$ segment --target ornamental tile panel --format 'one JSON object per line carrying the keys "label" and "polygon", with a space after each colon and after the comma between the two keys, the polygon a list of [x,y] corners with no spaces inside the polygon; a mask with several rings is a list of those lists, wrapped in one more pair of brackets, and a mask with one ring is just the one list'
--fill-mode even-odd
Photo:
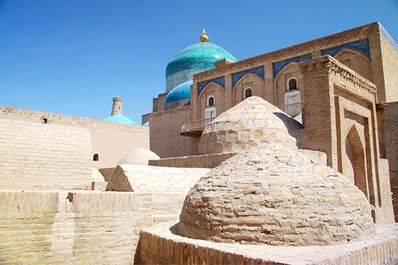
{"label": "ornamental tile panel", "polygon": [[310,53],[308,54],[307,54],[291,58],[281,61],[273,63],[273,77],[275,78],[282,69],[290,63],[293,62],[299,62],[311,60],[312,57]]}
{"label": "ornamental tile panel", "polygon": [[360,52],[366,56],[370,59],[370,51],[369,40],[367,39],[364,39],[356,41],[347,43],[337,46],[334,47],[321,50],[321,55],[329,55],[333,57],[337,55],[341,50],[346,49],[351,49]]}
{"label": "ornamental tile panel", "polygon": [[263,81],[265,78],[265,73],[264,66],[260,66],[254,68],[248,69],[234,73],[232,75],[232,87],[234,88],[235,86],[242,77],[249,73],[256,75],[262,79]]}
{"label": "ornamental tile panel", "polygon": [[221,77],[220,77],[204,81],[198,83],[198,96],[199,96],[202,90],[210,83],[214,83],[220,85],[224,90],[225,88],[225,77],[223,76]]}

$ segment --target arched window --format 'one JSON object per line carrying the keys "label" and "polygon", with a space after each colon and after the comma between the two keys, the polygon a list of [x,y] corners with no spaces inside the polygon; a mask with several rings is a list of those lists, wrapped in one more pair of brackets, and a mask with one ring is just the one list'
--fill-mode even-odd
{"label": "arched window", "polygon": [[211,107],[215,105],[215,100],[214,96],[209,96],[207,100],[207,107]]}
{"label": "arched window", "polygon": [[216,117],[216,113],[215,98],[214,96],[209,96],[207,99],[207,105],[205,109],[205,119],[212,119]]}
{"label": "arched window", "polygon": [[245,89],[244,92],[244,99],[245,99],[252,96],[253,94],[252,89],[249,87]]}
{"label": "arched window", "polygon": [[291,91],[299,89],[298,88],[298,84],[296,78],[290,78],[287,83],[287,91]]}
{"label": "arched window", "polygon": [[300,92],[298,88],[298,83],[296,78],[291,78],[287,80],[287,87],[285,95],[285,112],[291,116],[294,117],[302,113],[302,109],[301,98]]}

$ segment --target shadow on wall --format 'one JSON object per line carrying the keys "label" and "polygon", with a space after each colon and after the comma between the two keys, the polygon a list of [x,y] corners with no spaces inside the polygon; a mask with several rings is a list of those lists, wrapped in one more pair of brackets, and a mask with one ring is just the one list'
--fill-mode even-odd
{"label": "shadow on wall", "polygon": [[273,114],[279,118],[285,125],[288,130],[289,134],[295,138],[298,146],[299,148],[300,146],[301,130],[305,127],[299,122],[293,118],[284,113],[280,112],[274,112]]}

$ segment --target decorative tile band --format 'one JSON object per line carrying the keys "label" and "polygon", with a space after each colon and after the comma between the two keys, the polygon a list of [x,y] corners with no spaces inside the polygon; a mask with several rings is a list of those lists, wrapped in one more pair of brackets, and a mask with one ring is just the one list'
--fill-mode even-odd
{"label": "decorative tile band", "polygon": [[260,66],[254,68],[248,69],[234,73],[232,75],[232,87],[234,88],[235,86],[242,77],[249,73],[256,75],[262,79],[263,80],[265,79],[265,75],[264,66]]}
{"label": "decorative tile band", "polygon": [[273,63],[273,77],[275,78],[282,69],[287,65],[292,62],[299,62],[311,60],[311,53],[307,54],[291,58],[284,60],[279,62]]}
{"label": "decorative tile band", "polygon": [[210,83],[214,83],[220,85],[224,90],[225,88],[225,77],[223,76],[221,77],[216,78],[209,80],[203,81],[198,83],[198,96],[204,88]]}
{"label": "decorative tile band", "polygon": [[378,23],[380,35],[386,40],[390,43],[390,44],[396,51],[397,53],[398,51],[398,45],[395,41],[386,30],[380,23]]}
{"label": "decorative tile band", "polygon": [[365,55],[370,59],[370,53],[369,40],[367,39],[363,39],[356,41],[352,42],[343,44],[338,46],[326,49],[321,50],[321,56],[325,55],[336,56],[341,50],[346,49],[350,49],[361,52],[361,53]]}

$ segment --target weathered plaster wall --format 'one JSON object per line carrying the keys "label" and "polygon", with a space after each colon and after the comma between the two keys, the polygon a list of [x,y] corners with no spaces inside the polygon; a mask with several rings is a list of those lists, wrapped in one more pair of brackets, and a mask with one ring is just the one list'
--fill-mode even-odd
{"label": "weathered plaster wall", "polygon": [[152,222],[150,207],[151,203],[151,196],[147,194],[103,192],[85,192],[81,191],[67,192],[36,192],[0,191],[0,264],[131,264],[134,258],[134,254],[139,232],[142,227]]}
{"label": "weathered plaster wall", "polygon": [[18,188],[25,189],[89,189],[91,184],[92,174],[92,145],[90,133],[86,129],[82,128],[61,125],[47,124],[42,124],[18,120],[0,119],[0,189],[14,189]]}

